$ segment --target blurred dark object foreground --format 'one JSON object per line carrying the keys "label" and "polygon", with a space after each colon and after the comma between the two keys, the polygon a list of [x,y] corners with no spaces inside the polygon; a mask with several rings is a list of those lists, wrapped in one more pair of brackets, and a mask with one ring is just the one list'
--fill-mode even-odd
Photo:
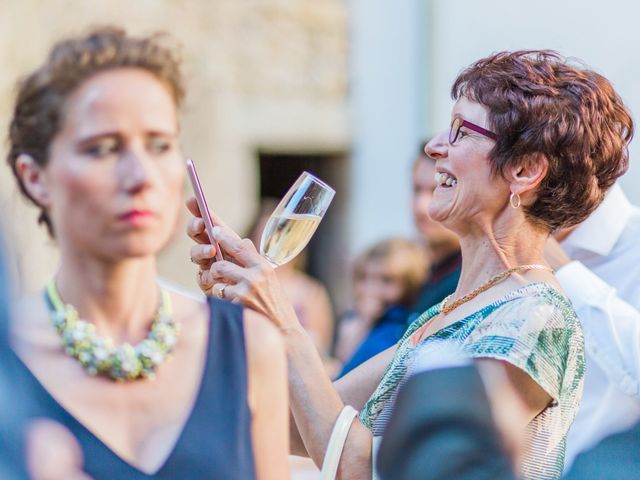
{"label": "blurred dark object foreground", "polygon": [[473,366],[435,370],[418,373],[409,379],[398,395],[393,414],[383,437],[378,459],[378,467],[382,479],[389,480],[508,480],[515,479],[510,463],[502,449],[499,436],[494,426],[489,404],[481,377]]}
{"label": "blurred dark object foreground", "polygon": [[[381,478],[385,480],[515,480],[515,476],[492,419],[490,407],[481,377],[474,366],[467,366],[420,372],[410,378],[400,392],[390,421],[382,441],[377,462]],[[578,456],[572,468],[563,478],[569,480],[638,480],[640,475],[640,424],[636,424],[631,430],[610,436],[591,450]]]}

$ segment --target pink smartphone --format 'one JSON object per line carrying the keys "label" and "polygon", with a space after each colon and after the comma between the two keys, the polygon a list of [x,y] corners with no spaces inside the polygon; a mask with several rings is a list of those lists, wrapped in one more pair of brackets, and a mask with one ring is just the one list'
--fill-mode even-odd
{"label": "pink smartphone", "polygon": [[205,228],[209,237],[211,243],[216,249],[216,261],[221,261],[223,258],[219,245],[214,239],[212,232],[214,226],[204,193],[198,176],[194,162],[190,159],[188,159],[186,164],[188,173],[195,195],[197,203],[199,209],[205,224]]}

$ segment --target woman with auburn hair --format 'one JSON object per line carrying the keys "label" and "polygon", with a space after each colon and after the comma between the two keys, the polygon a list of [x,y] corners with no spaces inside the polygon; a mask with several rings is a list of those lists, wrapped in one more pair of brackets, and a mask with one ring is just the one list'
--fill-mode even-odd
{"label": "woman with auburn hair", "polygon": [[184,183],[185,163],[179,147],[178,110],[185,95],[179,57],[162,36],[134,37],[117,28],[106,27],[56,43],[44,64],[21,81],[10,127],[8,161],[24,194],[41,210],[40,220],[46,225],[61,250],[60,266],[44,291],[20,301],[13,315],[14,348],[31,388],[34,405],[29,415],[55,420],[71,431],[83,449],[85,470],[93,479],[170,479],[205,478],[282,480],[288,476],[288,430],[286,364],[281,336],[263,315],[219,299],[199,300],[167,286],[157,277],[156,256],[166,246],[177,227]]}
{"label": "woman with auburn hair", "polygon": [[[429,141],[424,151],[435,160],[438,184],[429,207],[429,215],[459,236],[462,255],[462,273],[454,294],[429,309],[413,323],[396,346],[378,355],[332,385],[279,287],[272,270],[251,245],[223,226],[215,229],[215,238],[236,262],[212,262],[201,219],[193,219],[187,231],[200,245],[192,246],[192,254],[204,270],[200,276],[202,289],[244,303],[267,315],[283,332],[289,363],[291,406],[296,428],[292,442],[294,453],[311,455],[318,464],[322,463],[329,443],[336,438],[343,419],[350,423],[349,406],[359,410],[359,418],[351,425],[338,468],[340,478],[370,478],[373,440],[384,432],[399,386],[412,366],[420,347],[453,346],[475,359],[480,368],[500,371],[507,388],[488,388],[496,416],[508,414],[510,424],[525,442],[516,466],[521,479],[558,479],[562,473],[565,439],[581,398],[585,364],[583,338],[576,315],[543,257],[544,244],[552,230],[580,223],[595,209],[610,186],[628,167],[627,147],[633,132],[632,118],[609,82],[594,71],[573,65],[553,51],[500,52],[475,62],[461,73],[452,86],[453,107],[450,127]],[[190,202],[191,211],[197,216],[197,208]]]}

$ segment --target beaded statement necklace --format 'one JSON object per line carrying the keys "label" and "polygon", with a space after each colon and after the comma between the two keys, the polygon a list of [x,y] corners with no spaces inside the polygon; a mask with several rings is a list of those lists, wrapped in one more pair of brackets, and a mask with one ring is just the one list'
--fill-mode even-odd
{"label": "beaded statement necklace", "polygon": [[534,264],[513,267],[500,273],[493,277],[483,284],[469,293],[450,304],[448,303],[452,295],[448,295],[442,302],[441,307],[441,313],[446,315],[458,307],[476,297],[496,284],[502,281],[514,273],[532,270],[544,270],[553,273],[552,269],[543,265]]}
{"label": "beaded statement necklace", "polygon": [[53,278],[47,286],[46,298],[51,309],[51,321],[61,337],[66,353],[76,359],[90,375],[101,375],[116,381],[127,381],[142,378],[154,378],[156,368],[165,361],[175,346],[179,332],[179,326],[173,318],[170,296],[164,289],[160,289],[160,304],[147,338],[134,346],[126,343],[115,347],[111,338],[104,338],[97,335],[95,325],[79,318],[78,312],[72,305],[64,303],[57,292]]}

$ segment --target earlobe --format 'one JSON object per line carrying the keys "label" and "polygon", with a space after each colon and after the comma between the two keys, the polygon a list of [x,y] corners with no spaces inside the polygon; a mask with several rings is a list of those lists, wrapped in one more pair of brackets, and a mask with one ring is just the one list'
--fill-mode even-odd
{"label": "earlobe", "polygon": [[25,154],[21,154],[16,160],[16,171],[25,189],[31,198],[38,204],[43,207],[49,206],[49,195],[44,172],[42,167],[29,155]]}

